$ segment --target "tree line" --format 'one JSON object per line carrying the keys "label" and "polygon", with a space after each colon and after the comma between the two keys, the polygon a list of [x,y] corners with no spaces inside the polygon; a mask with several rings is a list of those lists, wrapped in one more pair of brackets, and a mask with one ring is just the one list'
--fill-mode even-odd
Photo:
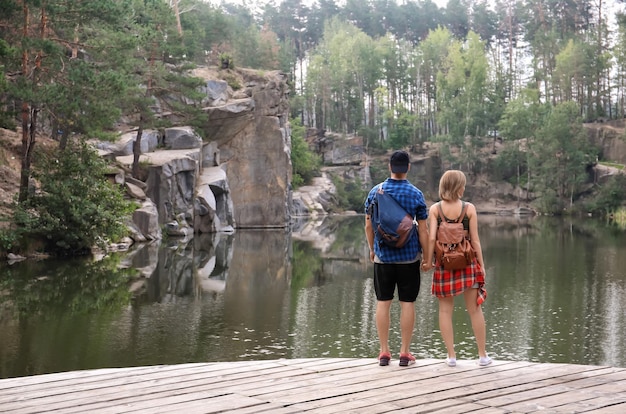
{"label": "tree line", "polygon": [[[545,212],[558,213],[571,208],[584,192],[589,192],[589,168],[599,160],[611,157],[590,145],[581,123],[625,118],[624,94],[626,85],[626,18],[616,10],[621,3],[597,1],[503,0],[449,0],[445,8],[439,8],[431,1],[348,0],[343,3],[320,0],[308,7],[302,0],[283,0],[277,5],[267,5],[257,17],[262,26],[275,32],[283,47],[291,49],[291,65],[287,68],[295,82],[296,93],[291,109],[305,127],[363,136],[368,148],[420,147],[426,142],[440,142],[440,153],[448,166],[456,166],[473,173],[489,173],[496,179],[507,180],[539,199],[538,208]],[[626,183],[622,174],[582,207],[588,211],[614,212],[623,203]],[[487,163],[485,153],[494,152],[497,140],[505,144],[494,163]]]}
{"label": "tree line", "polygon": [[624,117],[624,89],[626,85],[626,22],[619,14],[615,26],[609,26],[607,5],[603,1],[500,0],[494,1],[451,0],[441,9],[431,1],[351,0],[342,1],[316,0],[309,5],[300,0],[217,6],[198,0],[0,0],[0,128],[22,128],[20,203],[25,205],[31,197],[29,188],[38,133],[47,133],[59,140],[59,158],[85,153],[70,143],[93,137],[114,139],[119,121],[137,128],[134,168],[137,168],[142,131],[176,122],[193,125],[201,119],[201,80],[189,76],[189,69],[199,65],[239,66],[260,69],[279,69],[289,74],[293,87],[291,111],[304,127],[363,135],[369,148],[419,146],[428,141],[442,143],[442,155],[448,163],[477,173],[485,169],[483,151],[499,139],[507,145],[496,173],[544,197],[553,212],[569,205],[581,191],[587,166],[599,156],[583,137],[580,122]]}

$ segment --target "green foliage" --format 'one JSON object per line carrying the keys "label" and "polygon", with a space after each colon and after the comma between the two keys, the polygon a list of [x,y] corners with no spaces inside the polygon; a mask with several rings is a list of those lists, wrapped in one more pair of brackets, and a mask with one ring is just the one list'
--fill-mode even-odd
{"label": "green foliage", "polygon": [[506,145],[504,149],[499,152],[493,163],[492,177],[496,180],[503,180],[515,185],[519,185],[518,180],[522,174],[525,174],[527,169],[526,160],[526,154],[519,149],[519,146],[514,143],[511,145]]}
{"label": "green foliage", "polygon": [[42,156],[33,175],[41,184],[40,190],[29,197],[27,201],[19,205],[16,214],[17,231],[20,236],[42,240],[48,252],[65,255],[87,252],[92,247],[98,245],[104,247],[108,241],[117,240],[126,234],[127,230],[124,221],[132,209],[131,204],[123,199],[121,189],[108,181],[105,176],[107,165],[87,143],[71,143],[66,150]]}
{"label": "green foliage", "polygon": [[223,76],[224,79],[230,87],[234,90],[238,90],[242,88],[242,86],[239,81],[234,75],[230,74]]}
{"label": "green foliage", "polygon": [[[0,112],[0,128],[15,129],[15,120],[14,122],[15,111],[8,111],[5,104],[5,94],[8,86],[6,80],[5,67],[4,63],[0,63],[0,108],[4,108]],[[0,38],[0,62],[5,61],[12,53],[9,44]]]}
{"label": "green foliage", "polygon": [[234,62],[233,58],[230,54],[226,53],[220,53],[219,58],[221,67],[219,68],[224,69],[234,69]]}
{"label": "green foliage", "polygon": [[615,224],[622,230],[626,230],[626,207],[621,207],[612,213],[612,219]]}
{"label": "green foliage", "polygon": [[389,132],[389,139],[387,145],[388,148],[403,148],[412,144],[417,143],[416,132],[417,115],[413,115],[403,108],[401,108],[398,116]]}
{"label": "green foliage", "polygon": [[111,310],[119,310],[128,305],[132,295],[128,287],[136,270],[120,268],[118,256],[108,256],[98,262],[91,259],[77,259],[60,263],[50,259],[46,261],[26,261],[13,266],[0,281],[0,301],[3,292],[9,296],[11,310],[20,317],[40,316],[45,317],[50,314],[57,314],[61,309],[68,314],[86,314]]}
{"label": "green foliage", "polygon": [[299,241],[293,241],[292,268],[292,273],[290,286],[295,291],[311,286],[315,283],[317,278],[322,276],[323,270],[323,261],[319,254],[316,254],[315,249],[309,242]]}
{"label": "green foliage", "polygon": [[368,150],[375,149],[379,150],[384,149],[384,141],[379,138],[380,132],[380,128],[376,127],[361,126],[357,132],[359,136],[363,137],[364,145]]}
{"label": "green foliage", "polygon": [[597,192],[591,201],[587,202],[585,208],[592,213],[607,216],[619,210],[619,208],[623,206],[624,200],[626,200],[626,175],[622,174],[616,174],[609,179],[604,185],[600,186]]}
{"label": "green foliage", "polygon": [[17,234],[13,231],[6,229],[0,229],[0,253],[5,252],[9,252],[17,242]]}
{"label": "green foliage", "polygon": [[339,207],[343,210],[352,210],[362,214],[363,211],[363,203],[368,191],[364,189],[361,180],[357,178],[355,179],[345,179],[335,176],[332,179],[336,189],[335,196]]}
{"label": "green foliage", "polygon": [[384,181],[389,175],[389,172],[388,167],[386,163],[383,165],[376,165],[372,163],[371,165],[370,163],[370,176],[372,180],[372,182],[377,183]]}
{"label": "green foliage", "polygon": [[323,40],[312,53],[307,71],[306,90],[307,102],[321,116],[320,123],[324,128],[337,131],[355,131],[363,124],[364,114],[363,108],[366,96],[373,97],[381,75],[382,54],[372,39],[353,25],[336,18],[330,20],[325,27]]}
{"label": "green foliage", "polygon": [[561,209],[571,206],[587,176],[586,169],[595,159],[596,155],[590,145],[579,116],[580,110],[574,102],[567,102],[554,107],[539,130],[535,141],[530,165],[537,191],[543,192],[544,197],[555,198],[554,208]]}
{"label": "green foliage", "polygon": [[[300,117],[305,108],[305,103],[303,95],[291,94],[289,100],[290,118]],[[292,86],[294,85],[289,85]]]}
{"label": "green foliage", "polygon": [[319,168],[321,165],[321,158],[310,150],[305,139],[305,129],[301,124],[299,120],[295,118],[291,120],[291,148],[292,174],[292,183],[294,190],[303,185],[309,183],[311,179],[319,174]]}

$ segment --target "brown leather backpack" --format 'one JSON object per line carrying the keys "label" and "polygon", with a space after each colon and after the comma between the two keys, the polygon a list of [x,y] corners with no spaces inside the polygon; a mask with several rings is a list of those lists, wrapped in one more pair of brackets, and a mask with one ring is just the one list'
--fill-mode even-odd
{"label": "brown leather backpack", "polygon": [[456,270],[463,269],[473,262],[475,256],[475,252],[471,245],[468,234],[467,235],[462,222],[466,213],[467,205],[462,201],[462,209],[459,217],[455,220],[448,219],[443,213],[440,202],[438,205],[439,215],[436,241],[435,246],[435,258],[437,266],[442,266],[446,270]]}

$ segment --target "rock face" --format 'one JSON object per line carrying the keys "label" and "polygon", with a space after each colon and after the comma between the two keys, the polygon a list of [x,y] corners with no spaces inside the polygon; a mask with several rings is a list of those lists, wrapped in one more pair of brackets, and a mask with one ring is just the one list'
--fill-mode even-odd
{"label": "rock face", "polygon": [[[288,122],[288,89],[286,75],[276,71],[267,73],[261,76],[255,71],[239,70],[241,86],[236,92],[229,85],[224,92],[224,86],[218,87],[209,81],[206,88],[211,91],[208,102],[225,104],[203,108],[207,115],[203,129],[208,141],[216,142],[219,148],[221,165],[227,176],[233,205],[234,221],[237,228],[261,228],[286,227],[289,222],[290,211],[291,181],[290,134]],[[197,72],[195,76],[202,76],[202,72]],[[229,95],[234,99],[225,99]]]}
{"label": "rock face", "polygon": [[[137,241],[160,239],[162,226],[169,236],[188,237],[195,233],[233,232],[233,207],[227,180],[224,171],[215,165],[219,159],[217,147],[210,143],[204,144],[201,138],[189,128],[171,128],[165,130],[159,138],[159,150],[143,153],[139,158],[144,182],[132,177],[126,177],[127,192],[131,197],[142,201],[142,206],[133,213],[133,238]],[[117,162],[128,170],[132,168],[133,156],[113,154]]]}
{"label": "rock face", "polygon": [[[291,182],[290,133],[288,123],[288,89],[286,76],[280,72],[269,72],[261,76],[255,71],[217,71],[202,67],[192,74],[206,80],[204,101],[206,117],[202,130],[204,139],[190,127],[169,128],[161,131],[147,130],[142,134],[140,163],[141,177],[115,177],[115,181],[125,185],[127,194],[142,203],[134,215],[131,227],[135,241],[161,239],[161,227],[170,236],[187,237],[197,233],[231,232],[236,228],[286,228],[290,219]],[[125,132],[115,143],[95,143],[102,156],[113,158],[127,171],[131,171],[133,160],[132,150],[137,132]],[[230,78],[230,82],[218,79],[221,75]]]}
{"label": "rock face", "polygon": [[600,151],[600,158],[622,164],[626,164],[626,142],[623,138],[626,125],[626,120],[615,120],[603,123],[589,123],[585,125],[591,143],[597,147]]}

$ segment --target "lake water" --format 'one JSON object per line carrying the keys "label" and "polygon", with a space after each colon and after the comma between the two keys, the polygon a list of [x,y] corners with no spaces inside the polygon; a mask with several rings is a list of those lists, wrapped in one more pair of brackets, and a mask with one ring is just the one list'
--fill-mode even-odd
{"label": "lake water", "polygon": [[[372,279],[373,267],[368,261],[362,216],[328,218],[318,223],[302,223],[293,235],[282,230],[238,231],[233,234],[197,237],[188,243],[172,241],[144,246],[127,254],[96,261],[88,259],[32,261],[0,266],[0,378],[82,369],[196,362],[319,357],[371,357],[374,364],[379,350],[374,320],[375,301]],[[488,297],[484,307],[487,329],[488,353],[496,359],[570,363],[626,367],[626,233],[597,220],[480,216],[480,234],[485,256]],[[437,327],[437,301],[430,293],[430,272],[422,277],[422,288],[416,304],[416,324],[411,351],[420,358],[445,358],[445,350]],[[472,332],[461,298],[457,298],[454,322],[458,359],[477,358]],[[393,304],[391,343],[396,359],[399,348],[398,303]],[[129,294],[129,276],[143,275],[132,287],[141,289],[136,295]]]}

